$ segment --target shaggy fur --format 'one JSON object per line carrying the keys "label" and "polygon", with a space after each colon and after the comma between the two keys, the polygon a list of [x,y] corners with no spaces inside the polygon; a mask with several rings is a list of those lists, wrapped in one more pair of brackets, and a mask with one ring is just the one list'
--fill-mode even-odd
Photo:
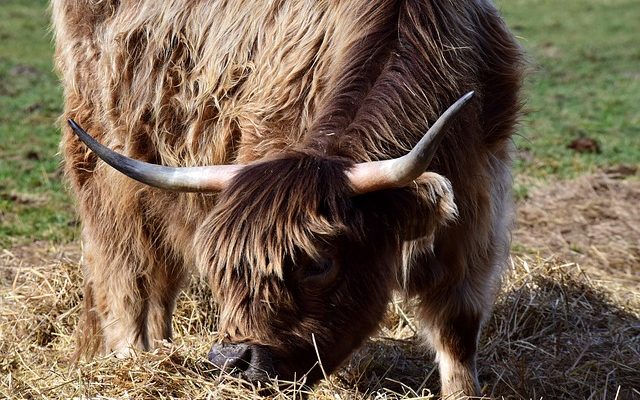
{"label": "shaggy fur", "polygon": [[[518,114],[522,68],[521,52],[491,3],[484,0],[292,0],[230,1],[178,0],[53,0],[57,66],[65,89],[65,118],[74,118],[105,145],[133,158],[173,167],[253,162],[219,195],[171,193],[143,186],[107,167],[65,128],[61,146],[67,174],[83,224],[86,339],[101,334],[102,349],[125,356],[134,348],[151,349],[155,340],[170,339],[172,308],[193,264],[208,276],[221,305],[220,337],[231,342],[248,341],[267,347],[284,377],[298,376],[313,367],[312,333],[316,338],[325,369],[332,371],[376,328],[393,288],[419,298],[425,334],[438,356],[444,393],[478,394],[475,361],[477,334],[492,305],[497,280],[508,253],[510,213],[510,139]],[[353,163],[400,156],[410,149],[443,110],[468,90],[476,90],[476,99],[453,124],[430,169],[449,178],[459,211],[456,223],[445,224],[456,214],[446,181],[435,174],[426,174],[411,187],[352,197],[344,173]],[[312,371],[309,382],[320,376]]]}

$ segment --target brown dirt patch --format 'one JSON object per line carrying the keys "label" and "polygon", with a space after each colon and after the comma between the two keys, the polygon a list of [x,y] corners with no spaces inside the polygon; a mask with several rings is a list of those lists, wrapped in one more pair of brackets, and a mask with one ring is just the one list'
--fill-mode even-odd
{"label": "brown dirt patch", "polygon": [[627,291],[625,295],[640,303],[640,179],[614,179],[610,175],[602,174],[584,176],[575,180],[559,182],[533,191],[527,200],[518,206],[518,222],[514,237],[514,254],[535,254],[577,264],[582,268],[594,279],[608,281],[608,286],[615,285],[618,292]]}
{"label": "brown dirt patch", "polygon": [[4,249],[0,250],[0,289],[9,286],[15,279],[17,273],[26,270],[53,262],[77,262],[80,257],[80,246],[76,243],[61,245],[54,245],[50,243],[39,241],[28,245],[16,246],[10,249]]}

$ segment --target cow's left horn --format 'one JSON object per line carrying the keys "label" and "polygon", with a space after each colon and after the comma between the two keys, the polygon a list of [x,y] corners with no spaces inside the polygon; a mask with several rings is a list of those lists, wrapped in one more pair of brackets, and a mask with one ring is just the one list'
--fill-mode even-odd
{"label": "cow's left horn", "polygon": [[69,118],[68,122],[75,133],[93,152],[109,165],[131,178],[148,185],[168,190],[186,192],[213,192],[223,190],[243,165],[223,165],[196,167],[170,167],[152,164],[126,157],[102,145],[92,137],[73,120]]}
{"label": "cow's left horn", "polygon": [[357,164],[347,172],[351,185],[357,195],[379,190],[406,186],[425,172],[446,132],[449,124],[471,99],[474,95],[473,90],[463,96],[445,111],[431,127],[418,143],[407,155],[394,159],[369,162]]}

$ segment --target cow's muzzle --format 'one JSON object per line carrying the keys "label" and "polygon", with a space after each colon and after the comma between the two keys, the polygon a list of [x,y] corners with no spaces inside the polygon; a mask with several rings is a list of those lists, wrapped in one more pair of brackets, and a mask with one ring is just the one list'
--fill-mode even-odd
{"label": "cow's muzzle", "polygon": [[250,382],[263,382],[275,377],[273,362],[269,349],[263,346],[249,343],[222,343],[213,345],[208,355],[208,360],[218,368],[225,372],[235,375],[237,375]]}

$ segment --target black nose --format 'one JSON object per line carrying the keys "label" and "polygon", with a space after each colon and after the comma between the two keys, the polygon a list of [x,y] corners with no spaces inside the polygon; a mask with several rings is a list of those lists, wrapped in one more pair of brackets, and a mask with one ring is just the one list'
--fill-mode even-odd
{"label": "black nose", "polygon": [[208,355],[209,361],[217,367],[226,372],[237,373],[247,380],[255,382],[266,381],[276,376],[271,352],[268,348],[261,345],[246,343],[222,343],[213,345]]}
{"label": "black nose", "polygon": [[251,344],[245,343],[236,344],[224,343],[213,345],[208,355],[209,361],[217,367],[224,371],[229,372],[235,370],[239,372],[247,371],[251,366],[251,364],[253,353]]}

